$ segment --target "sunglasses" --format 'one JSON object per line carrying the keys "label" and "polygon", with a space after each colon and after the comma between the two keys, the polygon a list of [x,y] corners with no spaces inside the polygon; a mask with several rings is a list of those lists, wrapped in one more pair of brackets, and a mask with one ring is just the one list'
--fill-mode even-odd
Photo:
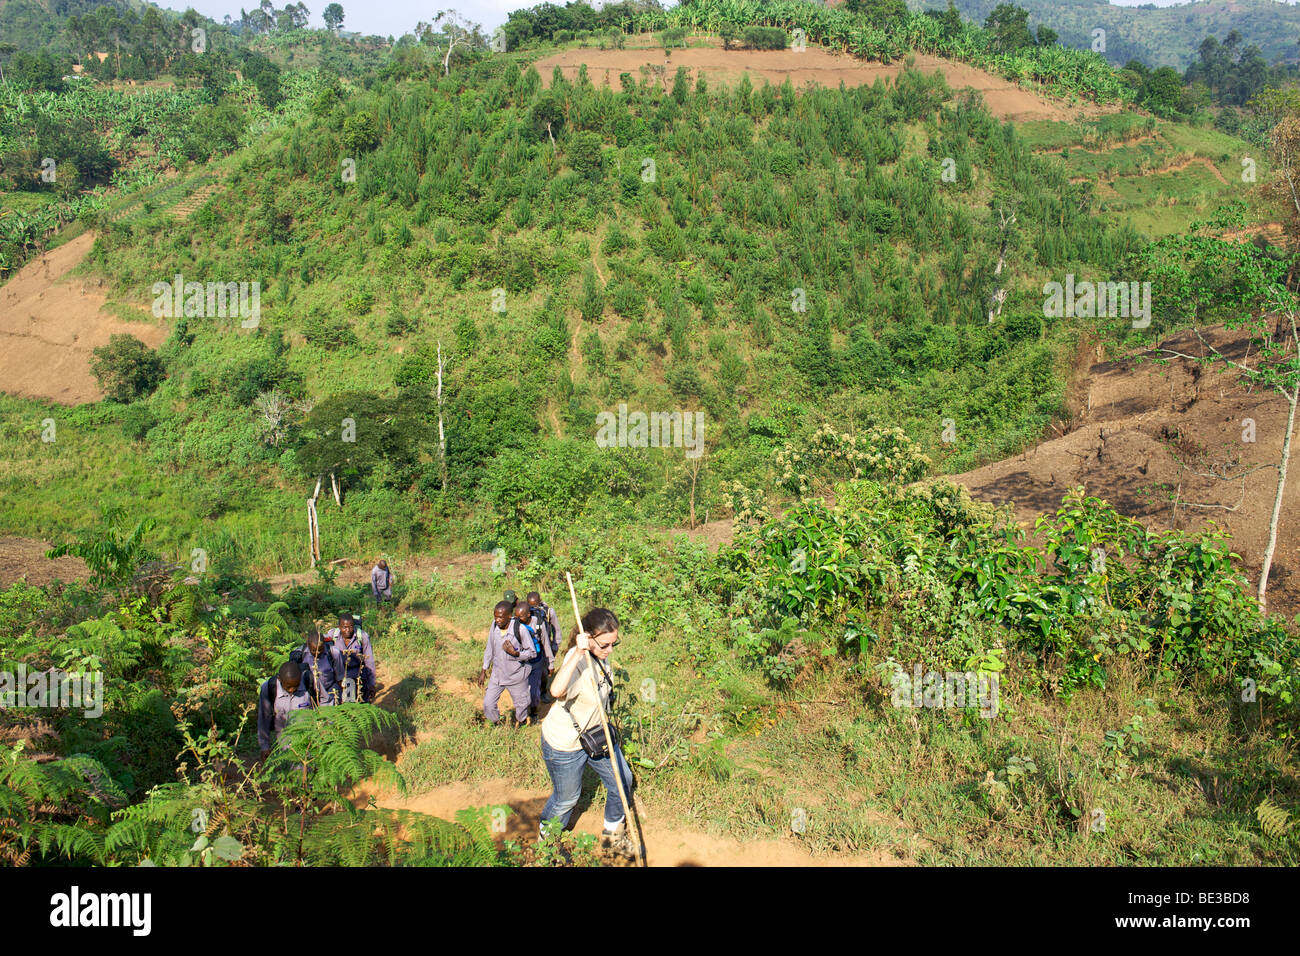
{"label": "sunglasses", "polygon": [[616,640],[610,643],[604,643],[597,641],[591,637],[590,642],[597,647],[603,650],[611,648],[617,645],[620,641],[616,639]]}

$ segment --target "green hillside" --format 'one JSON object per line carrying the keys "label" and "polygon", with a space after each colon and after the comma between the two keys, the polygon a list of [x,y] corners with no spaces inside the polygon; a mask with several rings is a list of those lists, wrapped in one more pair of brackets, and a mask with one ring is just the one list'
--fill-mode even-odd
{"label": "green hillside", "polygon": [[[949,17],[871,15],[805,3],[696,0],[667,11],[648,4],[516,10],[501,48],[457,17],[389,46],[271,28],[193,57],[144,40],[93,82],[43,84],[39,68],[0,86],[0,267],[26,313],[0,329],[51,379],[0,405],[0,670],[61,668],[104,678],[102,711],[0,712],[0,862],[16,866],[544,866],[619,862],[596,845],[600,799],[571,833],[540,819],[558,776],[521,699],[512,729],[485,718],[483,636],[503,591],[541,591],[570,632],[567,574],[583,607],[614,609],[618,627],[585,625],[616,660],[612,708],[663,865],[695,864],[698,845],[776,848],[783,864],[1294,866],[1300,859],[1296,624],[1259,600],[1226,532],[1149,525],[1076,487],[1029,532],[946,477],[1021,454],[1073,423],[1077,367],[1149,348],[1188,328],[1296,312],[1293,247],[1232,238],[1283,218],[1283,236],[1298,235],[1277,177],[1300,152],[1300,106],[1280,98],[1265,149],[1211,128],[1205,116],[1174,123],[1134,108],[1134,90],[1099,56],[1042,42],[1005,50],[995,34]],[[289,655],[344,613],[361,613],[377,658],[374,700],[303,703]],[[868,86],[720,81],[672,62],[687,43],[726,63],[785,63],[793,30],[836,53],[902,67]],[[537,62],[597,44],[621,51],[632,33],[666,64],[623,72],[612,88]],[[1077,276],[1148,289],[1150,309],[1049,309],[1048,288]],[[1280,320],[1264,347],[1278,382],[1295,380],[1295,346]],[[1060,119],[1004,123],[967,82],[997,94]],[[87,346],[106,318],[159,325],[156,350],[130,335]],[[80,361],[105,395],[96,401],[55,401]],[[381,555],[398,574],[390,602],[378,606],[367,577]],[[84,262],[55,277],[49,260],[87,245]],[[937,58],[965,88],[916,67],[918,53]]]}
{"label": "green hillside", "polygon": [[[1105,30],[1105,56],[1112,64],[1121,65],[1134,58],[1152,67],[1171,66],[1183,72],[1193,61],[1203,38],[1212,35],[1222,38],[1235,29],[1247,45],[1258,45],[1267,63],[1297,61],[1297,41],[1300,37],[1300,7],[1275,0],[1201,0],[1158,8],[1153,5],[1122,6],[1101,0],[1026,0],[1016,5],[1028,11],[1031,28],[1041,23],[1058,32],[1061,44],[1082,49],[1092,49],[1096,30]],[[1000,0],[954,0],[962,15],[981,24]],[[909,8],[940,10],[947,8],[947,0],[910,0]]]}

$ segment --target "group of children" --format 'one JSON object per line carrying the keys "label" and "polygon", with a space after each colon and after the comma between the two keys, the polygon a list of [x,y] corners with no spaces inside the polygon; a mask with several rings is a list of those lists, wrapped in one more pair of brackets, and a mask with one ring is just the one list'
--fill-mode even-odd
{"label": "group of children", "polygon": [[560,626],[555,611],[543,602],[538,591],[531,592],[520,602],[513,591],[506,591],[503,600],[495,606],[478,682],[487,686],[483,704],[485,719],[493,725],[501,721],[498,703],[502,690],[508,691],[514,707],[516,726],[525,725],[537,717],[539,704],[551,702],[543,682],[553,673],[560,640]]}
{"label": "group of children", "polygon": [[303,646],[293,651],[274,677],[264,682],[259,692],[258,717],[258,735],[262,760],[268,756],[273,745],[294,711],[356,701],[373,702],[377,668],[370,636],[351,613],[339,615],[338,625],[324,634],[313,630]]}
{"label": "group of children", "polygon": [[[262,758],[266,757],[294,711],[356,701],[373,703],[377,668],[371,638],[351,613],[340,614],[337,626],[323,634],[313,630],[302,647],[294,650],[275,676],[261,684],[258,707],[258,735]],[[503,600],[495,606],[478,683],[487,686],[483,704],[486,721],[495,724],[502,721],[498,702],[502,691],[508,691],[514,707],[516,727],[537,719],[539,704],[551,702],[544,683],[554,672],[560,644],[560,625],[555,611],[533,590],[521,602],[513,591],[506,591]],[[381,600],[391,583],[387,567],[380,567],[383,577],[375,597]]]}

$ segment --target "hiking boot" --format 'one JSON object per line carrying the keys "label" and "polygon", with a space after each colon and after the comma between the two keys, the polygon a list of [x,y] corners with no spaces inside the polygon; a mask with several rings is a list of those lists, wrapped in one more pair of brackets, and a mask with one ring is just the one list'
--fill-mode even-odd
{"label": "hiking boot", "polygon": [[632,861],[636,858],[635,846],[627,833],[626,819],[614,830],[603,830],[600,843],[601,847]]}

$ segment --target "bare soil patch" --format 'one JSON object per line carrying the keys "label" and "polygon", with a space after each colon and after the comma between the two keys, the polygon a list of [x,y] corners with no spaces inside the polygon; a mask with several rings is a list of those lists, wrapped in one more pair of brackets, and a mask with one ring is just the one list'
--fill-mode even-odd
{"label": "bare soil patch", "polygon": [[[702,73],[709,82],[735,83],[747,72],[759,86],[763,80],[779,85],[788,78],[797,89],[812,83],[833,90],[842,82],[847,86],[870,85],[880,78],[896,78],[905,66],[901,60],[886,65],[811,46],[802,52],[733,50],[705,47],[676,50],[667,58],[661,48],[612,50],[568,49],[544,57],[534,63],[546,87],[557,65],[566,79],[573,80],[584,63],[592,82],[619,88],[619,75],[626,71],[639,81],[644,67],[665,66],[664,83],[670,83],[679,65],[687,68],[692,82]],[[941,72],[953,90],[971,87],[981,93],[991,112],[1000,119],[1068,121],[1107,112],[1091,104],[1074,106],[1025,89],[982,69],[919,52],[910,56],[916,67],[926,73]]]}
{"label": "bare soil patch", "polygon": [[56,580],[68,582],[89,578],[89,570],[81,559],[70,556],[51,560],[45,556],[51,545],[42,541],[20,537],[0,537],[0,589],[21,581],[36,587],[46,585]]}
{"label": "bare soil patch", "polygon": [[47,398],[69,405],[96,401],[104,397],[89,369],[92,349],[108,344],[111,334],[132,334],[152,348],[161,345],[167,334],[167,328],[142,319],[149,314],[143,309],[141,322],[125,322],[102,309],[108,299],[102,290],[102,279],[70,279],[67,274],[83,261],[95,238],[89,231],[27,263],[0,291],[0,388],[19,397]]}
{"label": "bare soil patch", "polygon": [[[981,500],[1012,504],[1018,520],[1030,527],[1038,516],[1055,512],[1067,490],[1078,485],[1154,529],[1202,529],[1212,521],[1232,533],[1232,549],[1242,557],[1252,591],[1257,585],[1276,489],[1277,472],[1274,468],[1252,469],[1279,461],[1287,416],[1287,403],[1277,392],[1243,388],[1234,372],[1220,372],[1180,358],[1159,366],[1131,355],[1112,362],[1085,361],[1071,391],[1072,422],[1064,432],[1019,455],[952,478]],[[1283,501],[1277,547],[1270,576],[1268,610],[1294,617],[1300,610],[1300,483],[1294,480],[1294,468]],[[1235,361],[1241,361],[1249,345],[1248,333],[1219,328],[1207,331],[1206,340]],[[1185,332],[1160,344],[1190,355],[1202,355],[1203,347],[1192,332]],[[1243,441],[1248,419],[1254,422],[1254,442]],[[1245,475],[1232,481],[1215,477]]]}

